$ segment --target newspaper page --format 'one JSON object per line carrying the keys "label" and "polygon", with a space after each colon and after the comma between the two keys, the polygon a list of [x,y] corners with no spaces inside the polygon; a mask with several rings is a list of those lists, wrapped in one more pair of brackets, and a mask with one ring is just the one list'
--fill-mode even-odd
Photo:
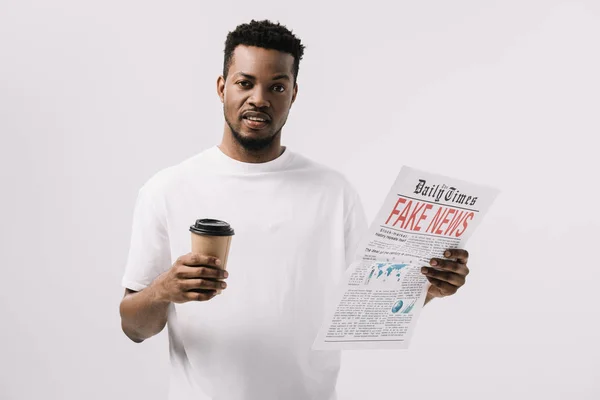
{"label": "newspaper page", "polygon": [[431,258],[442,258],[446,249],[464,248],[465,243],[479,224],[499,192],[493,188],[403,166],[383,204],[356,252],[356,258],[348,268],[334,296],[334,303],[329,305],[324,322],[313,344],[313,350],[398,349],[407,349],[430,284],[427,279],[420,271],[423,266],[430,268],[429,262]]}

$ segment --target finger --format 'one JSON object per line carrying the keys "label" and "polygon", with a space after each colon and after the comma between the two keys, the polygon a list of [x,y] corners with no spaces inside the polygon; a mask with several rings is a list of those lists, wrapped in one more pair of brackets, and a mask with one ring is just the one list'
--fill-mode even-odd
{"label": "finger", "polygon": [[224,279],[228,277],[228,272],[224,270],[218,268],[214,268],[203,266],[199,267],[195,266],[187,266],[183,265],[178,271],[176,276],[181,279],[202,278]]}
{"label": "finger", "polygon": [[216,296],[216,291],[207,291],[203,292],[188,292],[184,293],[184,296],[186,300],[191,301],[206,301],[211,299]]}
{"label": "finger", "polygon": [[195,289],[211,289],[209,290],[225,289],[228,285],[224,282],[220,281],[216,281],[204,279],[187,279],[182,281],[181,286],[182,290],[189,291]]}
{"label": "finger", "polygon": [[199,253],[189,253],[183,256],[182,256],[177,259],[178,263],[190,266],[201,265],[217,267],[221,266],[221,261],[217,257],[209,256]]}
{"label": "finger", "polygon": [[444,257],[449,258],[456,259],[459,263],[463,264],[467,264],[468,262],[469,254],[467,250],[461,249],[449,249],[444,252]]}
{"label": "finger", "polygon": [[435,267],[435,269],[443,270],[452,272],[460,275],[467,276],[470,272],[466,264],[463,264],[449,260],[435,258],[430,261],[430,265]]}
{"label": "finger", "polygon": [[437,280],[446,282],[454,286],[459,287],[465,284],[465,276],[457,274],[452,272],[436,270],[437,269],[424,267],[420,270],[425,276],[437,279]]}
{"label": "finger", "polygon": [[458,289],[456,286],[452,285],[447,282],[439,280],[435,278],[431,277],[428,276],[427,278],[430,283],[437,288],[442,295],[447,296],[452,295],[456,293]]}

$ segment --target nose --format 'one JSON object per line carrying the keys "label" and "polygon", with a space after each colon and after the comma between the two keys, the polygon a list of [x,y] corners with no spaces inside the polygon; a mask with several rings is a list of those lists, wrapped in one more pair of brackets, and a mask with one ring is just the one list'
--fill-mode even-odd
{"label": "nose", "polygon": [[267,98],[267,97],[264,92],[259,85],[256,85],[248,101],[253,107],[258,108],[270,107],[270,103]]}

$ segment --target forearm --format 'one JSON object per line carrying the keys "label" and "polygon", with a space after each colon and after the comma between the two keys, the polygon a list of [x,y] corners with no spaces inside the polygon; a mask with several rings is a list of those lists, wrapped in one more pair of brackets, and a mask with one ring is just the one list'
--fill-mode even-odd
{"label": "forearm", "polygon": [[137,343],[141,342],[161,332],[164,328],[166,324],[169,301],[161,299],[155,287],[151,285],[141,291],[128,294],[122,300],[120,306],[120,312],[123,332],[133,341]]}

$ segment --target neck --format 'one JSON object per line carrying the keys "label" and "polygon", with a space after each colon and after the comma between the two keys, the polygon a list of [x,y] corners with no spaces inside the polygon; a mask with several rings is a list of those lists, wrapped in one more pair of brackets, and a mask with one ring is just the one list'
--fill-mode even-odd
{"label": "neck", "polygon": [[260,150],[249,150],[243,147],[240,143],[235,140],[230,132],[225,132],[221,144],[218,146],[221,151],[229,157],[238,161],[249,163],[262,163],[271,161],[279,157],[285,149],[285,147],[281,146],[280,135],[278,133],[269,146]]}

